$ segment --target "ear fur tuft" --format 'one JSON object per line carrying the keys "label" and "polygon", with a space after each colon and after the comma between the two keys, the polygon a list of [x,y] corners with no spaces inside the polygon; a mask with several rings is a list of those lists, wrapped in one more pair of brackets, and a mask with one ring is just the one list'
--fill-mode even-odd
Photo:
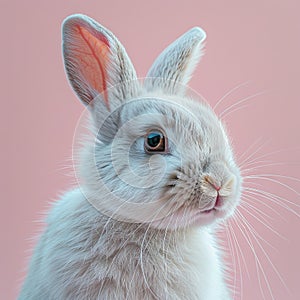
{"label": "ear fur tuft", "polygon": [[202,54],[203,42],[206,38],[206,34],[200,27],[194,27],[181,36],[166,48],[158,57],[153,64],[148,73],[145,80],[145,85],[148,90],[154,90],[159,89],[170,94],[184,94],[186,85],[188,82]]}

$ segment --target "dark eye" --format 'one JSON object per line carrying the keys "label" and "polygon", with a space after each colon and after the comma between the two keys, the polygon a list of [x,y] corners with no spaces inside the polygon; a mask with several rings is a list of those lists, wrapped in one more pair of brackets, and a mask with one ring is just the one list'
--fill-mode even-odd
{"label": "dark eye", "polygon": [[147,153],[161,153],[166,151],[166,139],[164,135],[161,131],[155,130],[151,130],[153,131],[149,131],[145,136],[144,143],[144,147]]}

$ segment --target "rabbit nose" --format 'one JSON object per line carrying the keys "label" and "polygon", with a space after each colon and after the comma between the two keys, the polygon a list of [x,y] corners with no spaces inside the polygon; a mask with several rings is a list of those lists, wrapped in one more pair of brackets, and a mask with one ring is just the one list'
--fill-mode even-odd
{"label": "rabbit nose", "polygon": [[218,185],[209,181],[209,182],[214,189],[218,192],[219,192],[219,191],[221,188],[222,187]]}
{"label": "rabbit nose", "polygon": [[228,196],[233,192],[235,183],[235,177],[232,175],[222,179],[218,181],[216,178],[209,175],[207,175],[202,179],[204,179],[204,183],[203,181],[204,186],[207,193],[208,194],[212,196]]}
{"label": "rabbit nose", "polygon": [[221,188],[221,185],[217,184],[211,176],[206,176],[205,175],[204,180],[210,184],[218,193]]}

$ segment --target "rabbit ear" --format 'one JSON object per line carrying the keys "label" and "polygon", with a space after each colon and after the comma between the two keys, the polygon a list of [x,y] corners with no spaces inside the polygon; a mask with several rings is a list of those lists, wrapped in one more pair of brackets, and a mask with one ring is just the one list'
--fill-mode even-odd
{"label": "rabbit ear", "polygon": [[161,89],[165,92],[172,94],[184,94],[185,90],[185,86],[188,82],[202,54],[202,42],[205,40],[206,36],[205,32],[199,27],[195,27],[184,34],[167,47],[157,58],[150,69],[147,75],[144,83],[146,88],[149,90]]}
{"label": "rabbit ear", "polygon": [[[103,100],[108,109],[112,101],[112,98],[118,98],[122,100],[127,97],[132,97],[136,91],[136,73],[132,64],[123,47],[113,34],[92,19],[83,15],[77,14],[69,17],[64,21],[62,29],[63,39],[63,54],[66,72],[72,87],[81,100],[85,105],[89,105],[94,98],[102,93]],[[117,86],[112,95],[108,90],[111,86]]]}

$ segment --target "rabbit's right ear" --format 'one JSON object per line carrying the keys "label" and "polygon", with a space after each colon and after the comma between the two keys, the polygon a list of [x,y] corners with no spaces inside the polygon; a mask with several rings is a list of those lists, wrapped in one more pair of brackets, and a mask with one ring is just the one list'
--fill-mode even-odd
{"label": "rabbit's right ear", "polygon": [[[66,72],[72,87],[83,103],[93,109],[92,100],[96,97],[101,94],[101,98],[108,109],[114,101],[119,101],[135,96],[137,89],[137,77],[133,66],[122,45],[112,33],[89,17],[78,14],[69,17],[64,21],[62,29],[63,41],[63,55]],[[109,91],[111,87],[114,87],[113,93]]]}

